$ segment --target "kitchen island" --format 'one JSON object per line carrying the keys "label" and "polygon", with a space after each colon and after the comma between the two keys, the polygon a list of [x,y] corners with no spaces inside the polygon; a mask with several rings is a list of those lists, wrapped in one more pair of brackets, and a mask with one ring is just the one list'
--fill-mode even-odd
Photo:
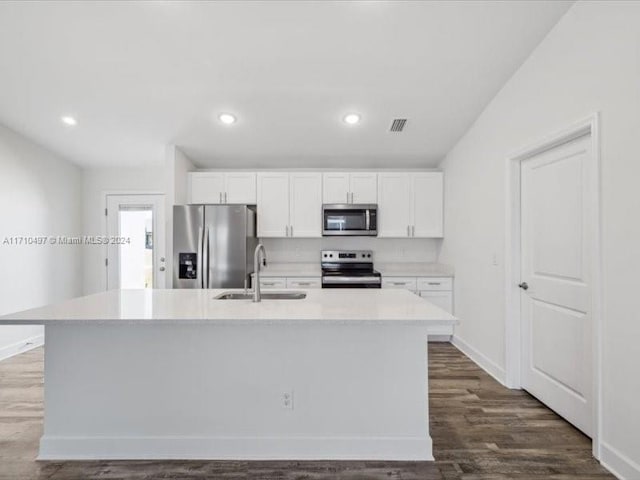
{"label": "kitchen island", "polygon": [[324,459],[433,460],[428,421],[428,391],[427,336],[430,328],[454,324],[457,319],[423,299],[404,290],[317,289],[305,291],[306,298],[298,300],[217,300],[223,290],[116,290],[74,299],[63,303],[0,317],[0,324],[45,324],[45,403],[44,434],[40,443],[39,459]]}

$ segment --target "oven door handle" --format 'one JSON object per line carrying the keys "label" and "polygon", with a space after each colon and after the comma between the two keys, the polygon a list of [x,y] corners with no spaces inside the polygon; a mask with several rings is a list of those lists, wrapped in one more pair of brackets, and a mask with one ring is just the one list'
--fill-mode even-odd
{"label": "oven door handle", "polygon": [[381,278],[374,276],[335,276],[330,277],[324,276],[322,279],[322,283],[329,284],[334,284],[357,283],[381,283]]}

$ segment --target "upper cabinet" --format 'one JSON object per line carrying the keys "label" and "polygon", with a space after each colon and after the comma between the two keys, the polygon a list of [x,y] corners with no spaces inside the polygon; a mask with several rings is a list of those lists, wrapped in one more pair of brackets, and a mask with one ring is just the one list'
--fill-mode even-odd
{"label": "upper cabinet", "polygon": [[443,174],[439,172],[382,171],[378,172],[284,172],[280,171],[250,172],[243,171],[229,172],[202,171],[189,173],[189,199],[192,204],[258,204],[258,236],[263,237],[294,237],[307,238],[322,237],[322,204],[378,204],[378,236],[390,238],[438,238],[443,236]]}
{"label": "upper cabinet", "polygon": [[411,238],[437,238],[443,236],[443,172],[387,172],[378,174],[378,237]]}
{"label": "upper cabinet", "polygon": [[256,189],[256,173],[252,172],[189,172],[189,193],[190,203],[195,204],[256,204],[257,200]]}
{"label": "upper cabinet", "polygon": [[358,204],[377,203],[378,192],[377,191],[377,173],[373,172],[330,172],[323,174],[323,203],[328,204],[335,204],[354,203]]}
{"label": "upper cabinet", "polygon": [[258,237],[290,237],[307,238],[320,237],[322,224],[321,216],[322,198],[322,174],[313,172],[266,172],[257,174],[258,194]]}

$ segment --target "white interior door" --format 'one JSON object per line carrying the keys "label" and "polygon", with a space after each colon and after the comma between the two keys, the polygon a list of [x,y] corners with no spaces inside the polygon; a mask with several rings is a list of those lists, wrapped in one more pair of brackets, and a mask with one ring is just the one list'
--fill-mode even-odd
{"label": "white interior door", "polygon": [[521,284],[522,343],[522,387],[528,391],[588,435],[592,434],[592,333],[589,238],[589,213],[590,137],[586,136],[546,151],[521,162],[521,276],[526,285]]}
{"label": "white interior door", "polygon": [[106,261],[107,279],[107,289],[165,288],[166,277],[165,226],[164,195],[127,195],[116,194],[107,196],[107,257]]}

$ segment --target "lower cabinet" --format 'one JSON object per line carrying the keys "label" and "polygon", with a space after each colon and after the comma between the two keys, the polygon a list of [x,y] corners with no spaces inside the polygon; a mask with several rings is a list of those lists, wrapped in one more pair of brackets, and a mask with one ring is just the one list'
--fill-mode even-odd
{"label": "lower cabinet", "polygon": [[260,279],[260,285],[261,289],[276,289],[293,288],[308,289],[321,288],[321,277],[264,277]]}
{"label": "lower cabinet", "polygon": [[[409,290],[422,297],[451,314],[453,314],[453,279],[449,277],[382,277],[382,288],[399,288]],[[448,340],[453,333],[453,327],[437,327],[432,330],[430,340]]]}

